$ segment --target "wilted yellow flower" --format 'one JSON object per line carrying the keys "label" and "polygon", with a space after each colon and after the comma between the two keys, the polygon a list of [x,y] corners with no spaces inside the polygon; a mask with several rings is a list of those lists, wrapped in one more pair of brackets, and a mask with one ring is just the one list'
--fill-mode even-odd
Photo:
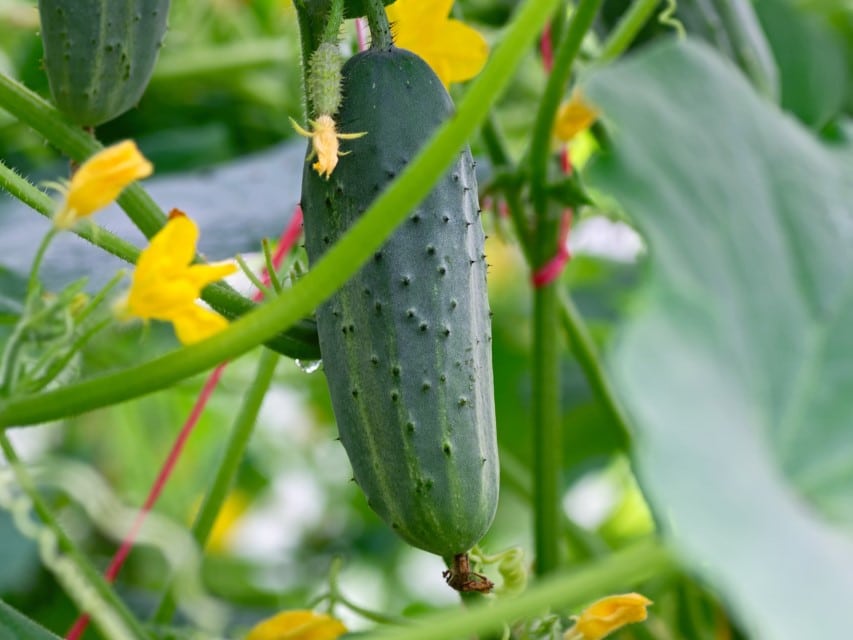
{"label": "wilted yellow flower", "polygon": [[630,593],[605,597],[593,603],[582,612],[580,616],[574,616],[575,624],[565,633],[564,640],[600,640],[615,631],[628,624],[643,621],[647,618],[646,606],[652,605],[652,601],[637,593]]}
{"label": "wilted yellow flower", "polygon": [[133,182],[151,175],[154,166],[141,154],[134,141],[127,140],[103,149],[84,162],[76,171],[65,189],[65,198],[54,218],[54,224],[57,228],[64,229],[70,228],[79,219],[90,215],[109,204],[118,197],[122,190]]}
{"label": "wilted yellow flower", "polygon": [[131,287],[125,299],[118,304],[120,315],[172,322],[179,340],[184,344],[190,344],[207,338],[227,327],[228,321],[216,313],[199,305],[196,301],[205,286],[235,272],[237,268],[235,264],[225,263],[205,265],[193,263],[199,231],[194,222],[177,209],[173,209],[168,222],[151,240],[150,244],[140,255],[133,274]]}
{"label": "wilted yellow flower", "polygon": [[335,120],[330,115],[322,115],[316,120],[310,121],[311,131],[306,130],[291,118],[291,124],[299,134],[312,139],[312,151],[308,159],[316,156],[317,160],[312,166],[318,173],[328,179],[337,165],[339,156],[346,155],[350,152],[339,152],[339,140],[350,140],[359,138],[367,134],[366,132],[352,133],[337,133]]}
{"label": "wilted yellow flower", "polygon": [[319,614],[306,610],[292,610],[282,612],[257,624],[248,634],[244,640],[335,640],[348,631],[340,621],[327,615]]}
{"label": "wilted yellow flower", "polygon": [[428,2],[421,0],[398,0],[386,8],[396,46],[414,52],[428,63],[447,88],[451,83],[465,81],[477,75],[486,63],[489,51],[488,43],[479,32],[459,21],[448,17],[454,0],[435,0]]}
{"label": "wilted yellow flower", "polygon": [[559,139],[565,142],[569,141],[579,133],[592,125],[598,117],[599,113],[593,106],[586,102],[580,91],[575,90],[568,101],[561,105],[556,118],[554,128],[554,135]]}

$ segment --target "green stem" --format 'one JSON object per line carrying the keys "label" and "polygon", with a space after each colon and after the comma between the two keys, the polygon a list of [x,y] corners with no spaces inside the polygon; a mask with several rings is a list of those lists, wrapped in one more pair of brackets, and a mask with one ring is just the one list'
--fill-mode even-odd
{"label": "green stem", "polygon": [[343,0],[331,0],[330,9],[326,24],[323,31],[323,41],[328,43],[337,44],[340,38],[340,31],[343,20],[344,10],[344,4]]}
{"label": "green stem", "polygon": [[603,0],[581,0],[573,13],[568,29],[555,54],[554,65],[540,103],[534,127],[530,150],[531,176],[531,195],[535,211],[540,214],[546,210],[549,159],[551,159],[550,147],[553,123],[571,73],[574,61],[580,49],[581,44]]}
{"label": "green stem", "polygon": [[[573,560],[584,560],[597,557],[601,557],[610,553],[610,547],[596,534],[583,528],[561,510],[560,514],[561,528]],[[509,452],[501,449],[501,488],[505,487],[514,492],[523,500],[529,504],[533,503],[533,493],[530,470]]]}
{"label": "green stem", "polygon": [[534,544],[536,573],[544,575],[557,569],[560,563],[559,531],[561,518],[562,458],[562,439],[560,353],[557,314],[557,281],[534,290],[533,381],[533,413],[534,501]]}
{"label": "green stem", "polygon": [[[567,292],[560,292],[560,315],[563,327],[568,339],[569,347],[577,359],[592,390],[622,434],[626,442],[630,439],[629,423],[602,364],[601,357],[582,316]],[[483,137],[490,159],[496,168],[509,167],[509,156],[493,122],[488,121],[483,127]],[[514,222],[521,246],[529,264],[533,264],[531,256],[532,246],[522,206],[517,198],[513,198],[507,193],[509,212]]]}
{"label": "green stem", "polygon": [[503,91],[556,4],[556,0],[525,0],[481,75],[471,85],[455,116],[441,126],[431,141],[413,160],[402,174],[376,199],[371,207],[336,245],[327,252],[308,274],[282,295],[237,320],[226,330],[210,339],[114,374],[100,376],[60,389],[33,396],[0,401],[0,428],[38,423],[112,404],[168,387],[183,379],[240,355],[298,321],[339,288],[381,245],[417,203],[421,201],[455,158],[463,144],[485,120],[493,104]]}
{"label": "green stem", "polygon": [[[39,96],[5,74],[0,73],[0,106],[24,123],[31,127],[74,161],[82,162],[104,147],[88,133],[65,118],[60,112]],[[146,237],[151,238],[165,223],[166,217],[139,185],[134,185],[125,190],[119,202],[134,223]]]}
{"label": "green stem", "polygon": [[269,239],[265,238],[262,241],[262,248],[264,257],[267,276],[276,295],[282,294],[283,289],[280,277],[276,269]]}
{"label": "green stem", "polygon": [[365,0],[366,14],[371,35],[371,48],[375,49],[384,50],[390,49],[393,45],[393,39],[389,23],[383,2],[380,0]]}
{"label": "green stem", "polygon": [[242,272],[256,289],[264,295],[264,297],[269,297],[272,293],[269,287],[265,285],[249,266],[241,254],[236,254],[235,258]]}
{"label": "green stem", "polygon": [[[194,541],[203,549],[207,542],[217,517],[235,480],[239,466],[243,458],[255,425],[264,398],[271,384],[279,358],[278,354],[263,349],[259,359],[255,376],[247,392],[233,426],[212,484],[194,521],[191,531]],[[169,583],[159,605],[152,618],[152,623],[165,625],[171,621],[176,609],[176,599]]]}
{"label": "green stem", "polygon": [[43,237],[38,247],[32,263],[28,280],[27,291],[27,299],[35,295],[39,286],[38,281],[38,274],[40,270],[42,262],[48,247],[52,241],[56,236],[58,232],[57,228],[52,226]]}
{"label": "green stem", "polygon": [[337,597],[337,603],[342,605],[356,614],[365,619],[383,625],[397,625],[406,624],[407,620],[366,609],[354,603],[338,592]]}
{"label": "green stem", "polygon": [[[560,389],[561,385],[558,331],[558,311],[557,282],[552,282],[534,290],[533,392],[534,513],[534,540],[537,572],[541,575],[554,571],[560,564],[559,536],[562,456],[561,409]],[[560,220],[553,213],[555,208],[549,206],[547,195],[551,136],[553,121],[584,37],[591,26],[602,0],[581,0],[556,51],[553,66],[539,107],[530,148],[531,174],[531,195],[535,216],[535,239],[528,255],[532,258],[531,267],[536,271],[556,253]]]}
{"label": "green stem", "polygon": [[619,22],[609,35],[601,50],[598,61],[603,63],[616,59],[629,47],[655,10],[661,0],[634,0],[633,4],[622,16]]}
{"label": "green stem", "polygon": [[[28,387],[27,391],[31,393],[39,391],[56,378],[61,373],[65,370],[73,358],[95,335],[108,326],[112,322],[108,317],[95,324],[84,332],[75,340],[67,351],[63,356],[52,363],[43,376]],[[38,365],[33,369],[38,371]]]}
{"label": "green stem", "polygon": [[405,625],[408,621],[404,619],[369,610],[362,607],[350,601],[340,590],[338,579],[339,574],[343,567],[343,560],[339,557],[335,557],[332,562],[329,573],[329,593],[327,597],[329,601],[329,613],[333,615],[335,605],[340,604],[346,607],[360,616],[377,624],[390,625]]}
{"label": "green stem", "polygon": [[556,49],[559,45],[562,39],[566,24],[569,6],[569,0],[561,0],[559,5],[554,13],[551,23],[551,34],[552,46]]}
{"label": "green stem", "polygon": [[303,122],[306,122],[314,112],[313,104],[311,102],[309,87],[309,62],[313,53],[319,44],[319,39],[314,32],[315,25],[308,8],[304,0],[294,0],[294,6],[296,10],[299,27],[301,49],[302,55],[302,64],[303,92],[305,103],[305,112]]}
{"label": "green stem", "polygon": [[[51,219],[57,205],[52,198],[7,166],[0,159],[0,187],[44,217]],[[74,226],[71,231],[88,242],[130,263],[135,263],[138,258],[139,249],[103,228],[87,221]]]}
{"label": "green stem", "polygon": [[[34,509],[43,522],[55,535],[60,549],[73,563],[78,571],[85,579],[89,586],[93,588],[97,595],[118,617],[135,638],[142,640],[149,638],[141,624],[117,597],[114,591],[97,570],[90,564],[61,527],[50,509],[39,494],[34,483],[25,469],[10,440],[4,432],[0,432],[0,448],[8,461],[21,488],[31,501]],[[98,624],[98,612],[88,612],[93,618]],[[73,601],[75,594],[69,594]]]}
{"label": "green stem", "polygon": [[582,317],[572,300],[566,293],[560,296],[560,312],[563,328],[568,338],[569,346],[579,363],[591,388],[619,430],[622,437],[626,443],[630,441],[630,433],[629,422],[606,373],[596,346]]}
{"label": "green stem", "polygon": [[[515,168],[504,145],[503,139],[493,115],[490,115],[483,125],[481,135],[488,154],[496,169],[504,169],[515,172]],[[522,201],[520,189],[509,185],[504,191],[514,230],[525,253],[532,244],[531,231]]]}
{"label": "green stem", "polygon": [[675,571],[677,567],[666,550],[656,542],[644,541],[602,559],[587,564],[570,572],[562,572],[544,579],[517,597],[501,600],[498,606],[481,605],[452,611],[440,611],[423,617],[408,627],[380,629],[362,636],[359,640],[451,640],[491,632],[499,632],[503,625],[548,609],[573,607],[616,591],[622,591],[643,581]]}
{"label": "green stem", "polygon": [[[320,357],[315,324],[312,320],[302,319],[289,331],[273,337],[266,345],[283,355],[295,358],[316,359]],[[0,187],[45,217],[52,218],[56,204],[50,197],[0,161]],[[86,220],[74,226],[71,231],[92,244],[131,264],[135,264],[141,251],[131,244],[90,221]],[[221,314],[230,319],[243,315],[254,309],[257,305],[221,282],[204,288],[202,298]]]}

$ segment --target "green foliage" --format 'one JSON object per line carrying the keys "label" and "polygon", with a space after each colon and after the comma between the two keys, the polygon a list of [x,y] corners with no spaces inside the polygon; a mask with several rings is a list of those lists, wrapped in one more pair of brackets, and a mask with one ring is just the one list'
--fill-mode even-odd
{"label": "green foliage", "polygon": [[51,633],[8,605],[0,599],[0,640],[19,640],[25,638],[28,640],[58,640],[58,636]]}
{"label": "green foliage", "polygon": [[[407,126],[373,151],[371,135],[342,145],[353,152],[323,186],[335,191],[345,163],[375,156],[397,163],[395,153],[415,137],[425,148],[381,180],[380,195],[305,274],[305,253],[296,251],[280,296],[258,306],[222,285],[205,290],[205,299],[228,317],[247,316],[207,343],[177,350],[169,329],[113,324],[105,304],[95,318],[111,325],[81,345],[67,373],[18,387],[0,401],[0,442],[8,459],[32,461],[0,474],[0,531],[0,637],[49,638],[28,618],[64,634],[82,606],[93,606],[101,624],[118,621],[138,638],[242,637],[256,621],[284,608],[326,610],[344,618],[356,637],[399,640],[558,639],[584,605],[609,593],[637,590],[654,600],[647,623],[613,634],[617,639],[848,637],[845,613],[853,594],[850,415],[849,264],[853,102],[853,12],[833,0],[526,1],[456,0],[451,17],[474,24],[493,45],[490,63],[474,83],[452,87],[457,112],[432,136],[420,122],[434,115],[426,100],[398,114],[393,103],[377,105]],[[115,273],[99,248],[132,262],[174,204],[205,220],[201,247],[212,260],[225,256],[220,241],[249,244],[279,230],[296,201],[303,159],[287,117],[306,123],[304,63],[327,33],[329,0],[172,0],[168,41],[145,94],[131,110],[90,134],[67,121],[44,100],[49,91],[33,1],[0,0],[0,187],[21,203],[0,202],[0,340],[24,364],[77,348],[68,320],[81,260],[100,285]],[[468,144],[476,160],[487,243],[501,490],[495,521],[471,560],[498,588],[496,595],[459,602],[443,582],[440,560],[404,544],[368,507],[338,441],[325,375],[319,372],[315,308],[347,282],[411,213]],[[104,142],[133,137],[156,164],[159,181],[130,189],[120,201],[129,217],[116,225],[115,210],[76,230],[92,247],[65,233],[27,280],[13,272],[35,253],[42,227],[28,225],[26,206],[49,218],[56,202],[33,184],[69,176],[68,159],[81,161]],[[225,359],[233,360],[186,447],[153,517],[113,588],[100,575],[134,515],[197,399],[201,373]],[[565,178],[551,136],[553,115],[578,78],[603,114],[598,123],[571,143],[574,159],[594,155]],[[565,206],[575,207],[571,260],[561,278],[534,292],[529,273],[555,255]],[[553,73],[545,73],[534,42],[550,19],[555,51]],[[190,531],[208,545],[187,589],[177,556],[195,557]],[[23,341],[22,318],[47,309],[57,312]],[[660,17],[674,8],[689,42],[654,46],[680,33]],[[591,243],[586,223],[606,218],[616,230]],[[274,348],[309,361],[282,361],[255,348],[272,335]],[[340,37],[344,57],[355,50],[354,25],[345,21]],[[618,246],[632,224],[644,234],[626,251]],[[364,2],[346,1],[347,17],[364,14]],[[55,419],[50,428],[10,429]],[[118,504],[111,516],[92,507]],[[354,118],[338,129],[361,131]]]}
{"label": "green foliage", "polygon": [[851,264],[845,257],[853,221],[849,157],[825,146],[761,99],[706,47],[665,45],[602,73],[586,86],[616,131],[613,154],[593,168],[593,184],[615,196],[637,221],[650,243],[650,276],[612,352],[611,369],[639,433],[638,455],[645,488],[686,560],[717,585],[754,634],[784,640],[814,635],[843,636],[849,624],[843,609],[853,596],[852,573],[837,568],[853,566],[853,543],[843,535],[853,521],[851,496],[850,381]]}
{"label": "green foliage", "polygon": [[763,27],[766,32],[780,71],[781,105],[807,125],[818,130],[837,117],[847,94],[853,87],[850,82],[850,72],[841,37],[823,17],[800,8],[790,0],[761,0],[755,4]]}

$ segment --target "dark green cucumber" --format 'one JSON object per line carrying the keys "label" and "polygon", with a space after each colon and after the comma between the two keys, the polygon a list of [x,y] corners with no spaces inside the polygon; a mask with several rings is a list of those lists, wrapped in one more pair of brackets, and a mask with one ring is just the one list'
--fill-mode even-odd
{"label": "dark green cucumber", "polygon": [[45,65],[52,94],[57,107],[80,125],[95,126],[118,116],[137,104],[149,81],[165,34],[170,0],[39,0],[41,31],[45,54]]}
{"label": "dark green cucumber", "polygon": [[[480,221],[474,163],[466,146],[450,170],[373,258],[340,290],[316,311],[320,346],[340,435],[353,467],[355,479],[374,510],[409,544],[446,557],[465,552],[482,538],[494,518],[498,491],[498,462],[495,429],[490,330],[483,229]],[[409,51],[368,50],[351,58],[343,68],[343,102],[337,118],[341,131],[366,133],[364,137],[344,143],[345,155],[327,182],[306,165],[302,200],[309,260],[316,261],[359,218],[383,189],[401,172],[453,109],[450,97],[428,65]]]}

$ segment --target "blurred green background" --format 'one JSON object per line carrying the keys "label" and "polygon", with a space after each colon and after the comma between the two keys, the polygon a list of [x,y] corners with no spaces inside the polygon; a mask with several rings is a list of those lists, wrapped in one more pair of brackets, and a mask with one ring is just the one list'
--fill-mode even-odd
{"label": "blurred green background", "polygon": [[[350,481],[349,465],[338,441],[322,374],[312,364],[281,361],[248,453],[202,565],[205,588],[220,600],[236,631],[281,608],[303,608],[324,591],[333,558],[342,557],[341,588],[356,604],[398,616],[456,602],[441,578],[442,561],[403,545],[366,506],[364,497]],[[295,13],[284,0],[173,0],[170,28],[154,77],[138,108],[99,128],[97,134],[104,143],[131,137],[178,191],[184,183],[198,185],[211,171],[245,166],[260,157],[298,174],[303,143],[288,124],[288,115],[302,121],[300,55]],[[530,550],[530,294],[528,272],[500,214],[486,216],[491,297],[494,314],[495,385],[503,474],[498,520],[482,545],[489,554],[511,546]],[[655,529],[625,456],[629,445],[595,398],[572,356],[566,351],[563,367],[566,547],[577,561],[632,542]],[[171,390],[61,423],[12,432],[28,459],[77,460],[102,474],[118,497],[129,505],[141,504],[203,382],[192,378]],[[754,3],[777,63],[782,107],[828,141],[843,138],[851,130],[853,17],[830,0],[797,4],[761,0]],[[571,234],[574,257],[563,277],[600,345],[606,345],[645,268],[642,242],[621,212],[602,205],[587,212]],[[257,352],[231,363],[156,511],[186,526],[203,496],[245,389],[254,373]],[[0,513],[0,597],[61,635],[77,614],[73,606],[42,566],[32,543],[21,537],[6,514]],[[656,603],[645,629],[627,629],[614,637],[714,639],[742,637],[732,623],[727,623],[713,593],[686,576],[647,584],[644,590]],[[47,97],[34,2],[0,0],[0,69]],[[170,327],[116,327],[103,333],[79,363],[79,375],[85,376],[148,359],[175,345]],[[533,50],[494,114],[513,153],[521,153],[528,137],[545,76]],[[35,181],[67,174],[66,162],[31,130],[0,111],[0,158]],[[280,209],[229,206],[247,229],[240,246],[211,244],[223,259],[228,252],[258,250],[257,239],[277,234],[298,197],[294,190],[279,194],[275,165],[251,188],[256,198],[279,203]],[[136,610],[147,612],[154,606],[169,570],[157,548],[135,550],[117,584],[120,593]],[[690,34],[705,40],[750,73],[735,35],[707,19],[706,2],[680,2],[677,14]],[[75,486],[51,497],[67,507],[63,520],[97,565],[104,568],[116,545],[74,505]],[[509,0],[458,0],[456,10],[494,42],[515,3]],[[112,271],[115,268],[92,247],[74,268],[53,269],[54,279]],[[597,36],[605,37],[627,7],[627,1],[608,0],[596,25]],[[12,298],[20,276],[4,268],[21,260],[0,257],[3,294]],[[670,35],[670,29],[651,19],[635,46]],[[14,249],[26,257],[41,237],[33,214],[32,246],[16,241]],[[355,629],[370,623],[341,607],[337,612]],[[0,234],[11,232],[2,217],[18,207],[0,199]],[[584,58],[595,54],[599,38],[587,39]],[[485,160],[483,143],[471,140],[475,155]],[[298,149],[295,164],[277,152]]]}

